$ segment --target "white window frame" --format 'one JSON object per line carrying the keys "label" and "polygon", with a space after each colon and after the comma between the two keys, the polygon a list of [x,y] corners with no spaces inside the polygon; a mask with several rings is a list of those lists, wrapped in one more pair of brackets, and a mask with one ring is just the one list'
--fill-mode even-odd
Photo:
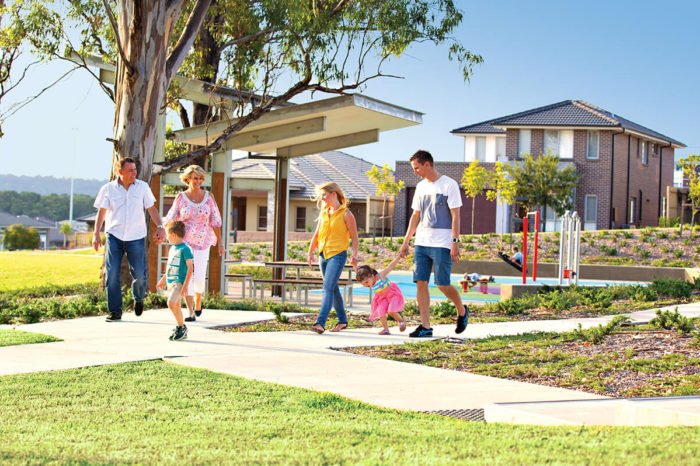
{"label": "white window frame", "polygon": [[[598,206],[598,196],[590,194],[584,196],[584,229],[596,229],[597,222]],[[592,213],[589,210],[589,199],[595,199],[595,208]],[[593,218],[591,220],[588,216],[593,214]],[[592,228],[589,227],[592,226]]]}
{"label": "white window frame", "polygon": [[475,136],[475,144],[474,159],[483,163],[486,159],[486,136]]}
{"label": "white window frame", "polygon": [[[506,154],[506,137],[496,137],[495,140],[495,161],[504,161],[507,159]],[[500,145],[502,150],[499,154],[499,147]]]}
{"label": "white window frame", "polygon": [[[599,159],[600,145],[600,131],[587,131],[586,144],[586,159],[591,160],[595,160]],[[591,150],[593,146],[591,142],[592,136],[595,136],[595,150],[593,155]]]}
{"label": "white window frame", "polygon": [[[544,130],[543,139],[543,153],[545,154],[549,153],[553,155],[559,156],[560,150],[560,136],[558,130]],[[548,139],[551,139],[553,137],[557,138],[553,146],[548,144]]]}
{"label": "white window frame", "polygon": [[531,130],[520,129],[518,136],[518,157],[521,158],[525,154],[531,154]]}
{"label": "white window frame", "polygon": [[647,141],[640,141],[641,160],[642,164],[647,165],[648,165],[648,146]]}

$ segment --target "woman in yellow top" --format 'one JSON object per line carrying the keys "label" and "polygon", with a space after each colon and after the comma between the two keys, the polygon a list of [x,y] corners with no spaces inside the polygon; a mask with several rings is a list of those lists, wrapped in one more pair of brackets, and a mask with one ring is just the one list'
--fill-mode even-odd
{"label": "woman in yellow top", "polygon": [[338,283],[347,260],[349,240],[352,239],[352,257],[350,262],[355,269],[358,263],[358,237],[355,217],[347,208],[348,201],[339,185],[333,182],[328,182],[316,187],[316,199],[320,212],[317,227],[311,242],[308,254],[308,262],[310,267],[315,259],[314,251],[318,245],[319,253],[319,263],[323,278],[323,291],[321,308],[316,322],[310,329],[320,334],[325,331],[325,324],[332,306],[335,310],[339,323],[330,331],[337,332],[347,327],[347,317]]}

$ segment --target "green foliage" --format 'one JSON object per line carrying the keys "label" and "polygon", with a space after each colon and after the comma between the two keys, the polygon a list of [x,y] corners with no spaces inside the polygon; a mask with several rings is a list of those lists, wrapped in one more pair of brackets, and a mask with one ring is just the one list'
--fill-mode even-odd
{"label": "green foliage", "polygon": [[579,178],[574,166],[559,167],[559,157],[549,154],[543,154],[535,158],[531,154],[526,154],[523,164],[510,164],[507,169],[511,179],[515,182],[517,196],[527,199],[521,203],[530,211],[539,206],[552,208],[558,215],[562,215],[566,210],[573,208],[572,194]]}
{"label": "green foliage", "polygon": [[[30,217],[44,217],[56,221],[67,219],[69,215],[70,201],[70,196],[67,194],[54,194],[42,195],[35,193],[28,192],[0,191],[0,211],[11,213],[13,215],[26,215]],[[95,198],[91,196],[83,194],[77,194],[73,196],[74,217],[79,217],[90,213],[94,211],[93,203]]]}
{"label": "green foliage", "polygon": [[616,248],[605,246],[607,245],[601,245],[600,248],[600,250],[604,252],[606,255],[611,256],[616,256],[618,252]]}
{"label": "green foliage", "polygon": [[592,343],[593,344],[600,344],[606,336],[611,334],[625,322],[629,321],[628,316],[615,316],[608,324],[584,330],[579,322],[578,327],[569,334],[575,340],[580,340]]}
{"label": "green foliage", "polygon": [[430,307],[431,316],[432,315],[439,317],[448,317],[457,315],[456,309],[454,305],[448,300],[445,300],[434,303]]}
{"label": "green foliage", "polygon": [[11,250],[34,249],[39,248],[40,240],[40,236],[36,228],[31,227],[27,227],[21,224],[14,224],[16,225],[11,225],[5,230],[2,243],[5,249]]}
{"label": "green foliage", "polygon": [[656,312],[656,317],[650,321],[650,325],[653,327],[669,330],[675,330],[680,334],[688,334],[694,330],[698,318],[689,318],[680,314],[677,307],[676,307],[673,313],[667,310],[666,311],[658,310]]}
{"label": "green foliage", "polygon": [[649,250],[644,250],[640,251],[640,256],[642,259],[646,259],[650,257],[651,254]]}
{"label": "green foliage", "polygon": [[694,285],[683,280],[669,279],[656,279],[647,287],[652,291],[661,297],[667,297],[677,299],[686,299],[690,297],[694,288]]}

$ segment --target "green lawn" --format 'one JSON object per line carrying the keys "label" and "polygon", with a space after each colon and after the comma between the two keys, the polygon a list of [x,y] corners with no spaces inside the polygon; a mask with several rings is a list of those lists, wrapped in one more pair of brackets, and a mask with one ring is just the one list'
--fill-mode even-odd
{"label": "green lawn", "polygon": [[517,426],[468,422],[437,416],[382,409],[330,394],[248,380],[202,370],[187,368],[159,361],[152,361],[34,374],[0,377],[0,411],[3,417],[0,439],[0,461],[7,463],[152,463],[415,464],[448,464],[453,463],[486,464],[563,463],[582,464],[698,464],[700,428],[585,428]]}
{"label": "green lawn", "polygon": [[99,281],[99,275],[102,258],[97,256],[74,256],[49,252],[3,251],[0,255],[0,291],[32,287],[42,285],[65,285],[85,283],[95,283]]}
{"label": "green lawn", "polygon": [[0,329],[0,347],[6,346],[52,342],[61,341],[60,339],[46,335],[21,331]]}

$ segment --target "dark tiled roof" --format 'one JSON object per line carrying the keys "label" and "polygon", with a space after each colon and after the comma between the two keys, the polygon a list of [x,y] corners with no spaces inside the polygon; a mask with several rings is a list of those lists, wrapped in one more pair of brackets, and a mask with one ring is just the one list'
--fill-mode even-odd
{"label": "dark tiled roof", "polygon": [[5,212],[0,212],[0,227],[7,227],[11,225],[17,224],[21,224],[28,227],[34,227],[40,229],[54,228],[56,224],[47,224],[24,215],[15,216],[15,215]]}
{"label": "dark tiled roof", "polygon": [[[683,143],[605,110],[580,100],[568,100],[502,117],[451,131],[458,134],[471,133],[486,133],[483,127],[491,126],[495,129],[511,126],[554,126],[579,127],[624,128],[652,137],[663,140],[678,146],[685,147]],[[474,128],[481,128],[479,131]]]}
{"label": "dark tiled roof", "polygon": [[489,120],[486,121],[466,126],[452,130],[451,133],[456,134],[501,134],[505,135],[505,130],[495,127],[491,124],[496,120]]}
{"label": "dark tiled roof", "polygon": [[[312,198],[315,194],[315,186],[329,181],[333,181],[339,184],[349,199],[364,199],[368,196],[375,194],[376,188],[368,179],[366,172],[372,168],[373,164],[359,158],[337,151],[330,151],[291,159],[290,163],[289,184],[292,198]],[[274,161],[268,161],[256,159],[241,158],[232,161],[232,177],[254,179],[274,179],[276,169]]]}

